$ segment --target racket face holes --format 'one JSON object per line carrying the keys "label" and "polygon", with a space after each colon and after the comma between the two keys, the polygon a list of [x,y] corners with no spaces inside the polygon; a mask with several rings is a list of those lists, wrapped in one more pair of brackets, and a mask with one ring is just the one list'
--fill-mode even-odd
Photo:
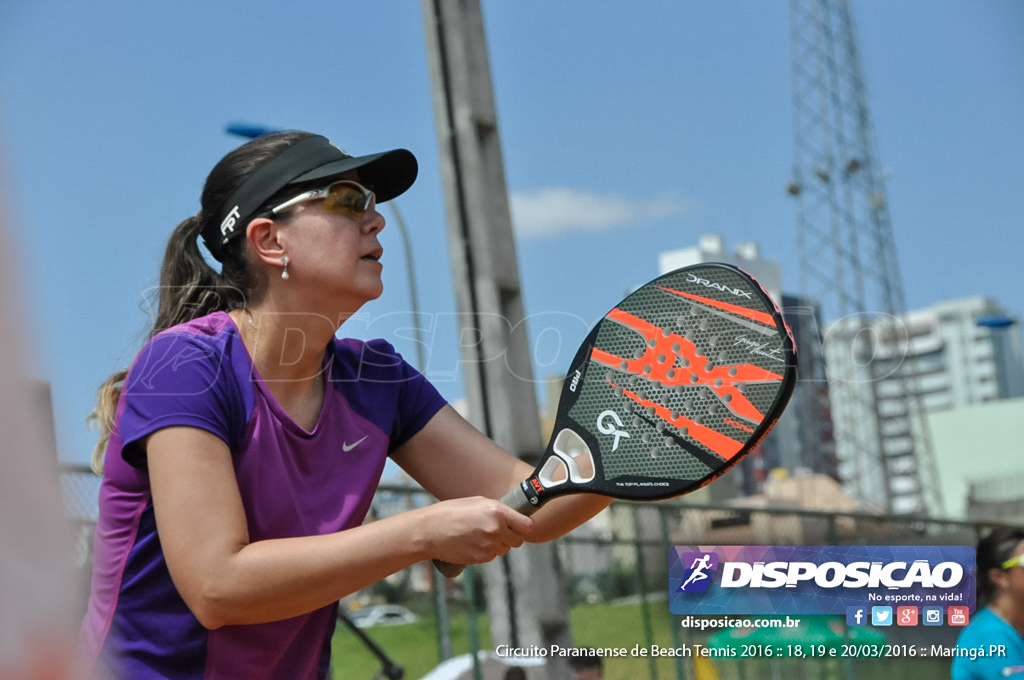
{"label": "racket face holes", "polygon": [[537,476],[537,478],[544,487],[548,488],[557,486],[566,482],[569,478],[569,474],[568,467],[560,457],[556,456],[552,456],[545,462]]}
{"label": "racket face holes", "polygon": [[728,370],[728,374],[730,377],[734,377],[738,374],[738,370],[735,366],[731,366]]}
{"label": "racket face holes", "polygon": [[638,349],[634,351],[633,355],[635,359],[639,359],[643,357],[645,353],[643,349]]}
{"label": "racket face holes", "polygon": [[650,450],[650,457],[653,458],[658,458],[660,454],[660,450],[656,447]]}
{"label": "racket face holes", "polygon": [[553,447],[558,454],[575,458],[580,456],[590,455],[590,450],[587,444],[580,436],[570,429],[565,428],[559,432],[554,443]]}
{"label": "racket face holes", "polygon": [[572,430],[566,428],[560,431],[553,444],[553,448],[558,457],[550,459],[542,469],[542,477],[552,460],[558,464],[552,466],[551,474],[558,476],[563,474],[562,469],[567,477],[559,477],[557,483],[562,483],[567,478],[576,483],[583,483],[592,480],[596,474],[596,470],[592,453],[584,440]]}

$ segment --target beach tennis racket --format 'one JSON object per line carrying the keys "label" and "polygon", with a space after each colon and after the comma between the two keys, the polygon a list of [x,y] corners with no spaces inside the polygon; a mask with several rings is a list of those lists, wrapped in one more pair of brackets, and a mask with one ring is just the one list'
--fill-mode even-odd
{"label": "beach tennis racket", "polygon": [[[682,495],[710,483],[738,463],[770,431],[785,408],[796,382],[796,350],[791,333],[772,298],[749,274],[731,264],[709,263],[681,268],[657,278],[629,294],[596,324],[575,354],[563,384],[551,438],[534,472],[500,499],[503,503],[528,516],[552,498],[571,493],[595,493],[622,500],[659,500]],[[447,577],[457,576],[465,567],[436,560],[435,565]]]}

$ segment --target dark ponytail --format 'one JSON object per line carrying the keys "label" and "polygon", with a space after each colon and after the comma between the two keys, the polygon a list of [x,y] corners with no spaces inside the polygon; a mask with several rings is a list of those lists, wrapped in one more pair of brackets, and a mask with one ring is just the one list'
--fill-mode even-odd
{"label": "dark ponytail", "polygon": [[200,251],[197,239],[201,228],[201,219],[197,216],[188,218],[178,225],[168,240],[161,272],[157,311],[150,337],[166,329],[216,311],[224,311],[244,307],[247,294],[254,286],[242,254],[227,260],[223,274],[217,273],[207,262]]}
{"label": "dark ponytail", "polygon": [[[211,171],[206,181],[201,199],[201,214],[186,219],[175,228],[168,240],[160,275],[156,315],[149,333],[149,338],[164,330],[214,312],[243,308],[261,297],[265,283],[254,267],[250,267],[244,238],[238,238],[228,244],[222,257],[223,265],[219,273],[210,266],[200,250],[198,241],[202,228],[203,215],[212,215],[255,169],[310,133],[296,131],[272,134],[251,141],[226,155]],[[89,424],[97,427],[101,435],[92,453],[92,467],[98,474],[102,473],[103,458],[114,423],[116,408],[128,369],[123,368],[110,376],[99,389],[96,408],[86,420]],[[277,200],[275,196],[268,199],[267,203]]]}

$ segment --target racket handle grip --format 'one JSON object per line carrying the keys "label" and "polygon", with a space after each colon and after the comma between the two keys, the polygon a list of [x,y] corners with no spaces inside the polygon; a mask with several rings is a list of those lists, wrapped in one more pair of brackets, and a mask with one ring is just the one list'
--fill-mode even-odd
{"label": "racket handle grip", "polygon": [[499,501],[516,511],[524,515],[529,516],[535,513],[539,506],[531,504],[521,485],[517,484],[504,495]]}
{"label": "racket handle grip", "polygon": [[[538,507],[531,504],[519,484],[517,484],[499,500],[501,502],[516,511],[524,515],[529,516],[535,512]],[[461,574],[466,565],[455,564],[436,559],[434,559],[433,564],[441,574],[448,578],[454,578]]]}

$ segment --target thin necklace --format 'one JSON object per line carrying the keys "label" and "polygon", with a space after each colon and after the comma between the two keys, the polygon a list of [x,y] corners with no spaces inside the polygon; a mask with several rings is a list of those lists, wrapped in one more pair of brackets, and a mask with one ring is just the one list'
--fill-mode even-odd
{"label": "thin necklace", "polygon": [[[296,413],[294,419],[305,415],[313,400],[313,396],[318,392],[322,374],[322,370],[314,376],[314,382],[312,387],[306,395],[304,400],[300,408]],[[258,355],[259,335],[254,325],[251,312],[246,308],[246,317],[250,334],[253,339],[253,346],[252,359],[255,367]]]}

